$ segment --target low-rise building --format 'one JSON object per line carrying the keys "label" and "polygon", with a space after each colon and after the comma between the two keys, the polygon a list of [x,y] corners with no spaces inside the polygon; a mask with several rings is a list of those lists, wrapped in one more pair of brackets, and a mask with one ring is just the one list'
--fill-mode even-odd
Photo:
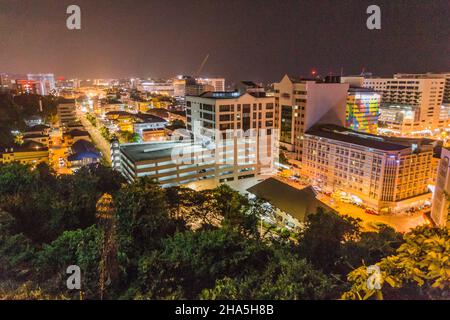
{"label": "low-rise building", "polygon": [[48,148],[50,145],[51,140],[50,139],[49,135],[47,135],[39,133],[35,133],[33,134],[27,134],[23,136],[23,141],[27,142],[28,141],[33,141],[41,144]]}
{"label": "low-rise building", "polygon": [[[334,212],[334,210],[319,200],[318,201],[316,191],[311,187],[300,189],[291,186],[273,178],[269,178],[247,189],[247,191],[257,197],[270,203],[275,212],[275,217],[277,221],[266,221],[267,223],[272,224],[279,222],[293,229],[302,227],[307,220],[308,215],[316,214],[320,210]],[[270,217],[263,217],[263,219],[268,218]]]}
{"label": "low-rise building", "polygon": [[49,163],[49,149],[42,144],[32,141],[28,141],[20,146],[13,146],[5,148],[0,149],[0,164],[6,164],[14,162],[18,162],[22,164],[35,165],[42,163]]}
{"label": "low-rise building", "polygon": [[97,150],[94,145],[90,142],[85,140],[77,140],[71,147],[71,154],[67,157],[70,169],[75,171],[83,166],[93,164],[99,162],[101,158],[101,154]]}
{"label": "low-rise building", "polygon": [[[219,143],[214,142],[203,144],[191,141],[170,141],[119,145],[116,141],[112,142],[111,156],[114,169],[120,171],[129,181],[133,181],[140,177],[148,176],[155,179],[164,187],[180,185],[188,185],[195,182],[208,180],[213,185],[228,181],[235,181],[256,176],[265,171],[273,172],[274,168],[273,158],[269,158],[257,160],[256,136],[243,139],[236,137],[232,139],[223,140]],[[272,156],[276,153],[272,152]]]}

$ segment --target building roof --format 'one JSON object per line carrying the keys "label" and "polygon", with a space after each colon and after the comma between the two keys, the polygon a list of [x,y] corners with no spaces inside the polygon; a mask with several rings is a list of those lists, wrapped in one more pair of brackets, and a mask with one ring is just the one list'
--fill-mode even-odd
{"label": "building roof", "polygon": [[49,138],[49,135],[42,134],[38,133],[34,134],[25,134],[23,137],[23,139],[40,138]]}
{"label": "building roof", "polygon": [[279,209],[289,214],[300,222],[304,222],[309,214],[313,214],[317,213],[317,209],[320,208],[330,211],[334,210],[316,198],[316,193],[312,187],[307,187],[302,189],[298,189],[273,178],[269,178],[247,189],[247,191],[255,195],[255,196],[268,202]]}
{"label": "building roof", "polygon": [[125,111],[110,111],[105,114],[107,116],[113,115],[126,116],[130,116],[131,114],[129,112]]}
{"label": "building roof", "polygon": [[100,154],[92,143],[85,140],[79,140],[73,144],[71,148],[72,152],[73,153],[69,156],[68,157],[68,161],[76,161],[84,159],[89,158],[99,159],[101,156]]}
{"label": "building roof", "polygon": [[33,141],[25,141],[22,145],[18,146],[16,145],[7,147],[0,149],[0,154],[6,153],[21,152],[42,151],[48,151],[47,147],[41,143],[40,143]]}
{"label": "building roof", "polygon": [[166,120],[162,118],[151,114],[145,113],[139,113],[134,116],[142,122],[149,123],[157,123],[162,122],[166,123],[167,122]]}
{"label": "building roof", "polygon": [[73,129],[69,131],[65,134],[72,136],[72,137],[89,136],[89,133],[86,131],[77,129]]}
{"label": "building roof", "polygon": [[414,144],[431,144],[435,141],[428,139],[401,138],[381,136],[359,132],[346,128],[331,124],[321,124],[314,126],[306,132],[306,134],[349,143],[375,149],[386,151],[398,151],[409,148]]}
{"label": "building roof", "polygon": [[172,141],[168,142],[164,141],[165,142],[155,142],[145,143],[127,144],[121,145],[120,148],[127,158],[134,162],[138,162],[152,160],[161,159],[171,157],[172,153],[175,148],[185,148],[183,154],[188,154],[191,150],[196,151],[207,150],[200,145],[188,142]]}
{"label": "building roof", "polygon": [[50,127],[46,125],[42,125],[42,124],[40,125],[35,125],[26,129],[25,128],[25,132],[30,132],[43,131],[50,128]]}

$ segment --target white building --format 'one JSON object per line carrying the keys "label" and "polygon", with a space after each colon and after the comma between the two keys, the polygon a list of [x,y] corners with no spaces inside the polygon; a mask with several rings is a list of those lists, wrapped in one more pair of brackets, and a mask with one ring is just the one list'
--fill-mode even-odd
{"label": "white building", "polygon": [[280,145],[290,151],[294,160],[301,161],[304,136],[304,132],[317,123],[331,123],[343,126],[346,124],[346,106],[349,84],[337,83],[329,83],[308,79],[298,79],[285,75],[280,82],[274,84],[275,93],[276,125],[280,133]]}
{"label": "white building", "polygon": [[39,73],[41,74],[27,74],[27,76],[28,80],[35,81],[39,83],[38,88],[38,93],[41,95],[48,95],[53,92],[56,88],[54,76],[55,75],[51,73],[45,74]]}

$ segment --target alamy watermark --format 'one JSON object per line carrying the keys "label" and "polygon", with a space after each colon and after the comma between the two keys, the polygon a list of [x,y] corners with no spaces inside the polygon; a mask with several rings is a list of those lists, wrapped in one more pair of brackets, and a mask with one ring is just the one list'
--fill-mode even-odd
{"label": "alamy watermark", "polygon": [[67,267],[66,272],[66,273],[71,275],[67,278],[66,284],[68,289],[71,290],[80,290],[81,288],[81,270],[79,266],[75,265],[71,265]]}
{"label": "alamy watermark", "polygon": [[367,288],[371,290],[380,290],[382,286],[382,275],[380,267],[376,265],[372,265],[368,267],[366,271],[369,276],[366,282]]}
{"label": "alamy watermark", "polygon": [[377,5],[371,5],[367,8],[366,13],[371,15],[367,18],[366,25],[369,30],[380,30],[381,28],[381,8]]}
{"label": "alamy watermark", "polygon": [[66,27],[70,30],[80,30],[81,28],[81,8],[77,5],[71,5],[67,7],[66,12],[69,15],[66,20]]}

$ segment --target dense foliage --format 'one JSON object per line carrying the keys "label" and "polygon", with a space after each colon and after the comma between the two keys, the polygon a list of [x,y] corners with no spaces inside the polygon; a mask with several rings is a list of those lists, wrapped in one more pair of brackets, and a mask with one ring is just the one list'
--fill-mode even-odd
{"label": "dense foliage", "polygon": [[[382,290],[384,298],[409,297],[442,298],[448,276],[448,231],[423,227],[403,236],[386,227],[377,232],[362,232],[357,220],[324,211],[311,216],[304,229],[295,239],[274,234],[272,229],[261,228],[261,216],[275,214],[260,201],[249,199],[224,185],[211,190],[196,191],[185,188],[162,189],[154,181],[144,178],[127,185],[120,175],[101,165],[83,168],[70,176],[56,176],[45,164],[32,169],[23,164],[0,165],[0,298],[47,299],[99,299],[307,299],[327,299],[371,297],[365,290],[366,266],[377,263],[384,271],[387,278]],[[82,270],[82,292],[66,289],[66,267],[77,264]]]}

